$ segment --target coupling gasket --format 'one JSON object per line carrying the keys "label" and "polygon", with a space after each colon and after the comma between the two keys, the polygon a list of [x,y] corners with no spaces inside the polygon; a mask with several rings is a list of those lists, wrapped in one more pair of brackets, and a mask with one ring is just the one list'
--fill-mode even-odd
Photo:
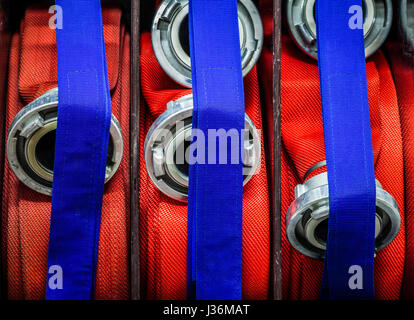
{"label": "coupling gasket", "polygon": [[[159,63],[163,69],[173,80],[186,87],[192,87],[191,72],[191,64],[189,42],[188,20],[189,4],[189,0],[163,0],[158,8],[153,21],[152,30],[152,44],[155,55]],[[243,76],[249,73],[258,60],[260,56],[263,45],[263,28],[259,12],[251,0],[238,0],[238,11],[242,66]]]}
{"label": "coupling gasket", "polygon": [[[315,4],[316,0],[287,0],[286,11],[288,26],[293,39],[296,43],[305,53],[317,60],[317,48],[316,33]],[[393,15],[392,4],[392,0],[363,0],[364,24],[363,24],[365,44],[365,56],[369,57],[379,49],[385,41],[391,29]]]}
{"label": "coupling gasket", "polygon": [[402,37],[404,44],[404,52],[412,57],[413,57],[414,53],[414,0],[400,0],[399,14],[400,18],[400,33]]}
{"label": "coupling gasket", "polygon": [[[290,206],[286,215],[286,232],[289,241],[294,248],[303,254],[312,258],[319,259],[323,259],[325,254],[328,229],[329,205],[329,193],[327,172],[324,172],[309,179],[304,184],[300,184],[295,187],[295,199]],[[375,232],[375,250],[378,251],[382,249],[390,243],[395,238],[399,231],[401,222],[398,205],[393,197],[383,189],[380,183],[376,179],[376,209]]]}
{"label": "coupling gasket", "polygon": [[[57,122],[58,96],[58,89],[55,88],[48,91],[23,108],[16,116],[13,120],[8,131],[7,144],[7,158],[11,168],[20,181],[32,189],[43,194],[52,195],[53,170],[54,162],[54,150]],[[109,181],[117,170],[122,159],[123,149],[123,140],[120,125],[113,114],[111,120],[110,135],[106,170],[105,175],[105,182]]]}
{"label": "coupling gasket", "polygon": [[[144,143],[145,161],[147,172],[152,181],[160,191],[172,198],[181,201],[187,201],[188,195],[188,175],[189,166],[186,160],[191,142],[192,126],[193,100],[192,95],[187,95],[175,101],[172,101],[167,104],[167,109],[152,125],[149,130]],[[245,185],[252,177],[256,172],[260,162],[261,152],[261,145],[259,133],[251,120],[246,113],[245,118],[244,151],[243,168],[243,184]]]}

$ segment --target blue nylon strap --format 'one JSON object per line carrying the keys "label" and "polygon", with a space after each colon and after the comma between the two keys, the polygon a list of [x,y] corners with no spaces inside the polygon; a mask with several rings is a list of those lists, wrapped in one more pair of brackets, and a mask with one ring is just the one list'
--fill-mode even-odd
{"label": "blue nylon strap", "polygon": [[[242,237],[243,164],[240,158],[242,148],[239,142],[236,146],[227,139],[227,146],[216,143],[216,163],[207,160],[214,150],[208,146],[209,130],[217,129],[231,130],[238,133],[238,142],[244,127],[245,116],[244,103],[244,95],[239,36],[237,6],[237,0],[189,0],[189,20],[193,94],[194,99],[193,128],[204,133],[205,141],[193,133],[193,142],[190,150],[200,157],[201,150],[205,150],[206,165],[199,162],[190,164],[188,218],[188,267],[187,271],[188,285],[188,298],[207,299],[241,299]],[[219,164],[219,155],[221,151],[228,155],[226,164]],[[237,152],[240,160],[232,165],[230,160],[232,152]]]}
{"label": "blue nylon strap", "polygon": [[[51,221],[49,242],[48,263],[47,299],[92,299],[94,291],[99,233],[111,113],[110,97],[106,61],[100,0],[56,0],[56,5],[61,6],[63,14],[63,28],[56,30],[57,42],[59,101],[56,139]],[[62,282],[59,284],[60,274]]]}
{"label": "blue nylon strap", "polygon": [[[332,299],[372,299],[374,295],[374,248],[376,195],[373,156],[366,74],[363,30],[355,27],[357,17],[354,5],[362,6],[361,0],[317,0],[317,24],[318,56],[322,102],[324,132],[329,188],[329,216],[327,248],[325,262],[322,297]],[[362,276],[362,288],[357,285]]]}

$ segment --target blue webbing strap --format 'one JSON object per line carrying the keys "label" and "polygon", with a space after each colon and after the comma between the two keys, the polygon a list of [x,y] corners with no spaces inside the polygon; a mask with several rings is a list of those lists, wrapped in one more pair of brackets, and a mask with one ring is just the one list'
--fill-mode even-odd
{"label": "blue webbing strap", "polygon": [[[242,209],[243,187],[243,168],[240,143],[236,145],[231,143],[231,139],[227,137],[227,146],[216,143],[216,165],[211,160],[212,148],[208,149],[209,129],[224,129],[228,133],[236,131],[239,142],[244,126],[245,117],[243,79],[242,75],[237,6],[237,0],[189,0],[189,21],[194,105],[193,120],[193,129],[197,129],[204,134],[205,140],[195,136],[193,131],[193,142],[190,150],[199,157],[205,151],[206,164],[198,163],[190,165],[188,221],[188,268],[187,272],[188,284],[188,298],[207,299],[241,299],[242,243]],[[228,156],[225,164],[219,164],[219,155],[222,151]],[[232,164],[231,157],[236,152],[239,156],[237,163]]]}
{"label": "blue webbing strap", "polygon": [[[323,115],[324,131],[329,187],[329,212],[328,235],[322,294],[323,297],[333,299],[371,299],[374,295],[374,248],[376,195],[373,156],[366,74],[363,29],[357,27],[357,18],[362,18],[362,11],[354,6],[357,5],[362,8],[361,0],[317,0],[317,23],[318,55]],[[362,280],[362,286],[357,285]]]}
{"label": "blue webbing strap", "polygon": [[92,299],[94,291],[98,243],[108,144],[111,112],[110,96],[107,71],[100,0],[56,0],[56,5],[62,6],[63,18],[63,28],[56,30],[57,42],[59,101],[56,140],[51,222],[49,243],[48,264],[47,299]]}

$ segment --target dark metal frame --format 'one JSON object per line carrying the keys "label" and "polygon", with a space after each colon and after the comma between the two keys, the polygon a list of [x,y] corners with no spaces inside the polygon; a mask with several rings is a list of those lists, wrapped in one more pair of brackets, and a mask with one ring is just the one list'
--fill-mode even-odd
{"label": "dark metal frame", "polygon": [[271,241],[272,245],[271,266],[271,300],[282,300],[282,267],[281,234],[281,104],[280,94],[281,92],[280,86],[281,76],[281,54],[282,10],[282,5],[281,0],[273,0],[273,24],[274,28],[273,33],[273,108],[272,113],[273,131],[273,138],[272,155],[273,159],[272,182],[272,228]]}
{"label": "dark metal frame", "polygon": [[132,300],[141,300],[140,287],[140,269],[139,212],[139,164],[140,160],[139,143],[139,135],[140,129],[138,124],[140,123],[140,100],[141,96],[140,87],[140,62],[139,58],[140,52],[140,0],[131,0],[131,98],[130,121],[130,212],[130,235],[131,239],[130,250],[130,296]]}

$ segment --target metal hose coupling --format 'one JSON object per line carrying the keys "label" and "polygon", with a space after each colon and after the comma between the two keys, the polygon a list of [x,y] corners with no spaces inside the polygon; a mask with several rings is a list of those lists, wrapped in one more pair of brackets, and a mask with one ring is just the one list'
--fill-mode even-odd
{"label": "metal hose coupling", "polygon": [[[55,142],[57,122],[58,98],[58,89],[55,88],[48,91],[23,108],[15,117],[10,126],[7,139],[7,158],[11,168],[20,181],[32,189],[43,194],[52,195]],[[109,181],[118,169],[122,158],[123,150],[123,140],[120,125],[113,114],[111,120],[109,145],[105,178],[105,182]]]}
{"label": "metal hose coupling", "polygon": [[[286,215],[287,236],[289,241],[294,248],[303,254],[312,258],[319,259],[323,259],[325,254],[328,231],[329,205],[329,197],[328,180],[327,171],[314,176],[302,184],[295,186],[295,199],[290,206]],[[375,250],[378,251],[384,248],[395,238],[399,231],[401,222],[398,205],[393,197],[383,189],[379,181],[376,179],[376,207],[375,230]],[[326,165],[325,160],[311,168],[305,176],[305,178],[317,169]]]}
{"label": "metal hose coupling", "polygon": [[[189,170],[188,155],[190,149],[192,129],[193,95],[187,95],[175,101],[172,101],[167,104],[167,110],[153,123],[148,132],[144,143],[145,161],[147,172],[152,181],[159,190],[168,196],[176,200],[186,202],[188,197]],[[261,145],[259,133],[251,120],[246,113],[245,118],[245,131],[240,140],[244,139],[243,177],[244,186],[250,180],[257,170],[260,161],[261,151]]]}
{"label": "metal hose coupling", "polygon": [[[296,43],[305,53],[317,60],[317,48],[316,33],[315,4],[316,0],[287,0],[286,11],[288,24],[291,35]],[[385,41],[391,29],[393,15],[392,0],[363,0],[363,25],[365,44],[365,53],[366,57],[370,56],[380,48]]]}
{"label": "metal hose coupling", "polygon": [[404,52],[410,56],[411,59],[414,55],[414,0],[400,0],[399,12],[400,20],[400,33],[403,39],[404,43]]}
{"label": "metal hose coupling", "polygon": [[[153,21],[152,30],[152,44],[155,55],[159,63],[163,69],[173,80],[186,87],[192,87],[191,74],[191,61],[190,56],[188,20],[189,6],[189,0],[163,0],[158,8]],[[238,9],[240,40],[243,76],[249,73],[259,58],[263,45],[263,28],[259,12],[251,0],[238,0]]]}

